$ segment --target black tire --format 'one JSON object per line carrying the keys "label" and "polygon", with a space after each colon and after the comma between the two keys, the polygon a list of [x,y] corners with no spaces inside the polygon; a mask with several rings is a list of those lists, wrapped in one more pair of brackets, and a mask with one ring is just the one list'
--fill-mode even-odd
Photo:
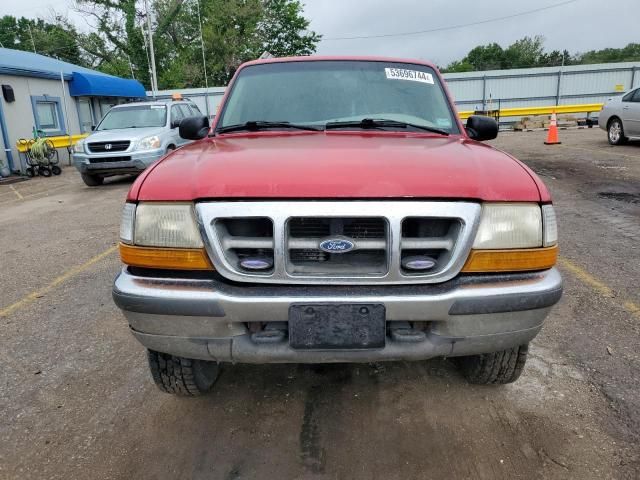
{"label": "black tire", "polygon": [[45,177],[49,177],[53,174],[48,166],[42,166],[44,167],[39,167],[39,174]]}
{"label": "black tire", "polygon": [[460,369],[469,383],[482,385],[495,384],[506,384],[511,383],[519,378],[524,368],[526,362],[528,350],[528,344],[496,352],[457,358]]}
{"label": "black tire", "polygon": [[51,170],[54,175],[60,175],[62,172],[61,168],[59,166],[55,165],[51,167]]}
{"label": "black tire", "polygon": [[81,177],[84,182],[87,186],[93,187],[102,185],[104,181],[104,178],[100,176],[87,174],[85,173],[81,173]]}
{"label": "black tire", "polygon": [[208,393],[212,388],[219,375],[220,368],[217,362],[190,359],[169,354],[148,350],[148,361],[152,377],[158,388],[164,392],[180,396],[198,396]]}
{"label": "black tire", "polygon": [[625,144],[628,140],[628,138],[624,136],[624,130],[622,121],[618,117],[614,117],[609,120],[607,127],[607,136],[608,140],[611,145],[620,145]]}
{"label": "black tire", "polygon": [[35,171],[33,167],[27,167],[25,171],[26,176],[29,177],[34,177],[35,175]]}

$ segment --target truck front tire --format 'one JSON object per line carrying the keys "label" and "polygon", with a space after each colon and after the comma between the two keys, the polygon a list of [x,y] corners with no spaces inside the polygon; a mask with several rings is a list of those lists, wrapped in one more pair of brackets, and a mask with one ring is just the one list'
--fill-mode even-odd
{"label": "truck front tire", "polygon": [[482,385],[495,384],[504,384],[511,383],[518,379],[524,368],[528,351],[528,344],[496,352],[484,354],[462,357],[456,359],[463,374],[469,383]]}
{"label": "truck front tire", "polygon": [[198,360],[175,356],[169,354],[148,350],[148,360],[152,378],[159,389],[165,392],[181,396],[198,396],[208,393],[217,379],[220,367],[216,362]]}
{"label": "truck front tire", "polygon": [[86,185],[91,187],[98,186],[102,185],[104,181],[104,178],[100,176],[83,173],[81,173],[81,177],[84,182]]}

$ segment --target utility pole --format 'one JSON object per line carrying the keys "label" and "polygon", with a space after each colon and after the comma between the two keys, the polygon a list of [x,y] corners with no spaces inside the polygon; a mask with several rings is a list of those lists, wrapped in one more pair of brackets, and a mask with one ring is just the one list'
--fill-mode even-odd
{"label": "utility pole", "polygon": [[151,17],[149,9],[148,0],[145,0],[145,6],[147,21],[147,27],[148,31],[149,43],[151,62],[151,77],[152,91],[153,97],[155,100],[156,96],[158,87],[157,80],[155,58],[152,30],[151,23]]}

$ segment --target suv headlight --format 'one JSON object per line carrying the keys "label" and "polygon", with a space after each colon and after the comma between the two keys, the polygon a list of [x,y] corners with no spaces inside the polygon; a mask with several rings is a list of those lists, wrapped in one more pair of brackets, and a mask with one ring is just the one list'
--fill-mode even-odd
{"label": "suv headlight", "polygon": [[149,268],[195,270],[213,269],[204,249],[202,239],[197,225],[192,203],[141,203],[137,205],[132,203],[126,203],[123,210],[120,232],[120,252],[123,263],[128,265]]}
{"label": "suv headlight", "polygon": [[155,149],[160,148],[161,144],[160,138],[156,135],[152,136],[146,137],[140,140],[137,145],[137,150],[151,150]]}
{"label": "suv headlight", "polygon": [[462,272],[485,272],[530,271],[547,269],[555,265],[557,258],[557,227],[555,213],[552,205],[540,206],[534,203],[488,203],[483,205],[480,223],[472,249]]}
{"label": "suv headlight", "polygon": [[74,144],[73,149],[74,153],[84,153],[84,143],[85,141],[83,139],[78,141]]}

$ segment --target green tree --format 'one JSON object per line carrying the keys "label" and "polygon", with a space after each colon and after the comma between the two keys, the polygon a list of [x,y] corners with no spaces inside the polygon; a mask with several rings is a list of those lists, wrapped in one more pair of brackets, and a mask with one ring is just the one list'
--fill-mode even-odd
{"label": "green tree", "polygon": [[[297,0],[151,0],[154,44],[159,88],[203,87],[205,83],[198,20],[198,1],[200,7],[208,80],[209,85],[226,85],[241,63],[256,58],[266,49],[276,56],[291,55],[303,55],[313,53],[320,38],[315,32],[308,31],[309,21],[304,17],[302,4]],[[149,63],[141,28],[146,28],[146,15],[139,1],[133,0],[78,0],[78,10],[95,19],[97,31],[81,36],[80,42],[85,53],[94,67],[108,73],[130,76],[132,71],[135,77],[146,85],[150,86]]]}
{"label": "green tree", "polygon": [[512,44],[504,51],[503,57],[502,68],[526,68],[540,65],[542,59],[544,54],[544,38],[541,36],[530,37],[526,36]]}
{"label": "green tree", "polygon": [[444,73],[488,70],[553,66],[586,64],[640,61],[640,43],[631,43],[621,48],[608,48],[571,55],[569,51],[565,49],[563,51],[555,50],[547,53],[544,49],[544,37],[538,35],[533,37],[526,36],[510,45],[505,49],[495,43],[475,47],[461,60],[454,61],[442,69]]}
{"label": "green tree", "polygon": [[462,62],[473,66],[473,70],[487,70],[504,68],[505,58],[505,52],[499,44],[495,43],[476,47],[469,52]]}
{"label": "green tree", "polygon": [[640,61],[640,43],[629,43],[628,45],[622,48],[607,48],[599,50],[592,50],[575,56],[575,61],[580,64],[608,63],[617,62],[621,62]]}
{"label": "green tree", "polygon": [[144,20],[143,13],[137,7],[136,0],[77,0],[77,11],[92,19],[97,27],[96,31],[80,36],[79,40],[88,57],[91,64],[103,72],[128,77],[132,75],[146,85],[150,84],[149,67],[141,27]]}
{"label": "green tree", "polygon": [[33,51],[37,53],[79,65],[85,65],[78,43],[78,34],[74,26],[64,17],[56,15],[49,21],[41,19],[28,19],[24,17],[18,18],[7,15],[0,18],[0,43],[6,48],[28,51]]}
{"label": "green tree", "polygon": [[258,25],[257,32],[262,49],[277,57],[300,55],[308,55],[314,53],[317,45],[322,36],[308,29],[310,22],[303,15],[303,6],[299,0],[264,0],[263,5],[264,13],[263,18]]}

